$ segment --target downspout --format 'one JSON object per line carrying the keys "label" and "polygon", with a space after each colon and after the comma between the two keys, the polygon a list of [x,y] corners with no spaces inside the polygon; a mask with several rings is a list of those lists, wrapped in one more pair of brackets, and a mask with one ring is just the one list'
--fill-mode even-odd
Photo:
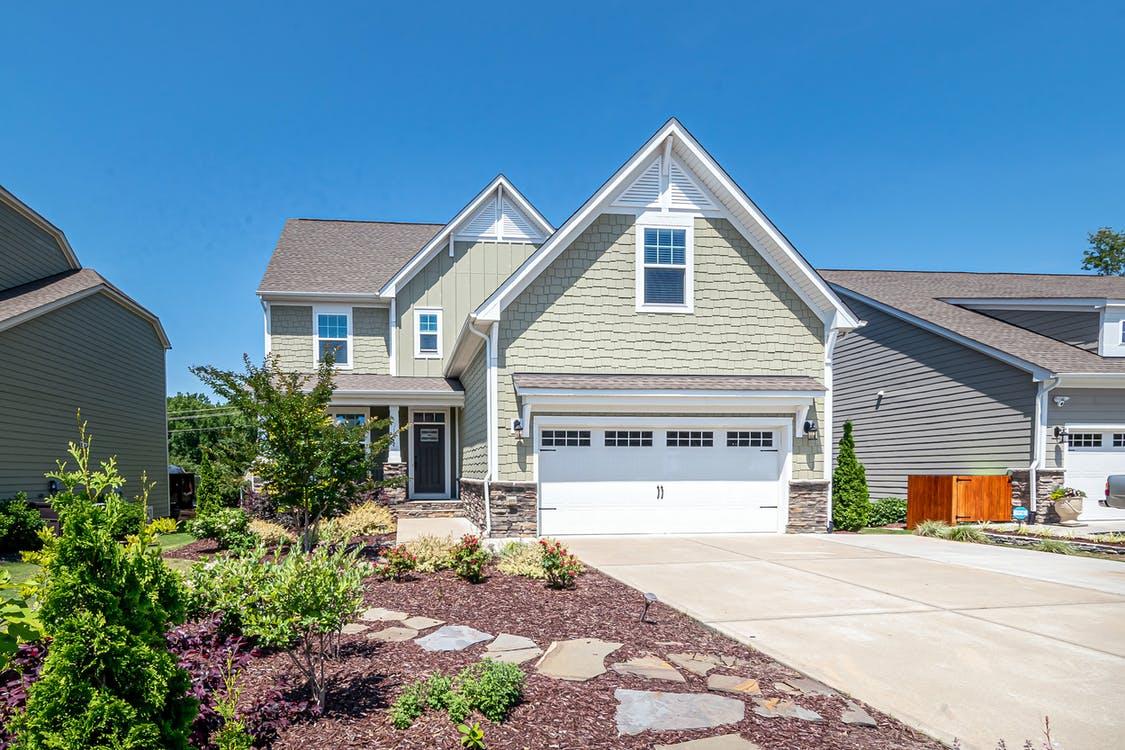
{"label": "downspout", "polygon": [[1028,492],[1029,516],[1034,520],[1034,515],[1037,510],[1037,473],[1045,457],[1046,443],[1046,418],[1048,407],[1048,395],[1059,383],[1058,376],[1039,382],[1035,405],[1035,424],[1033,434],[1033,459],[1029,467]]}
{"label": "downspout", "polygon": [[486,391],[485,395],[486,407],[486,472],[483,483],[484,527],[483,534],[486,538],[491,535],[490,484],[492,477],[491,468],[492,464],[491,455],[492,450],[491,439],[495,418],[492,407],[491,398],[491,378],[489,374],[491,367],[491,339],[489,335],[478,330],[470,319],[467,331],[484,340],[485,351],[486,379]]}

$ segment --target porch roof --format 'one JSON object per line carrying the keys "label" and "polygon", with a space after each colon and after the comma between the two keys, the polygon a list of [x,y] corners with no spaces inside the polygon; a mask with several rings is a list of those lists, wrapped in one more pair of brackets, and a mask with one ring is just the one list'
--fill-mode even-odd
{"label": "porch roof", "polygon": [[368,403],[372,405],[437,405],[462,406],[464,401],[464,388],[456,378],[397,376],[379,374],[338,371],[333,375],[336,388],[332,400],[334,404],[353,404]]}

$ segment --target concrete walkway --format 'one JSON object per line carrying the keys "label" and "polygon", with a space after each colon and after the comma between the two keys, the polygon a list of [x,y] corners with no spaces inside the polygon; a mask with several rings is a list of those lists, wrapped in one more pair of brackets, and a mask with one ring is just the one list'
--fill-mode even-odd
{"label": "concrete walkway", "polygon": [[465,518],[400,518],[397,523],[396,544],[402,544],[424,536],[450,537],[456,540],[466,534],[474,534],[478,532],[475,526]]}
{"label": "concrete walkway", "polygon": [[904,536],[739,536],[681,537],[573,537],[565,541],[585,562],[737,639],[947,742],[959,737],[963,747],[993,750],[1001,737],[1013,748],[1040,738],[1043,716],[1050,716],[1053,736],[1066,750],[1094,750],[1123,746],[1125,725],[1125,563]]}

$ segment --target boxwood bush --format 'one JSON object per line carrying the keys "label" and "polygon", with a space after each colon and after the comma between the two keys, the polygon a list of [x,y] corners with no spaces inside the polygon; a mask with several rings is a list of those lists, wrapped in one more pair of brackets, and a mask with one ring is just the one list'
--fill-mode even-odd
{"label": "boxwood bush", "polygon": [[907,501],[901,498],[887,497],[874,502],[870,508],[868,525],[872,527],[881,527],[901,523],[905,523],[907,514]]}
{"label": "boxwood bush", "polygon": [[11,554],[26,550],[37,550],[43,545],[37,534],[44,526],[39,510],[28,503],[24,493],[19,493],[15,497],[0,500],[0,554]]}

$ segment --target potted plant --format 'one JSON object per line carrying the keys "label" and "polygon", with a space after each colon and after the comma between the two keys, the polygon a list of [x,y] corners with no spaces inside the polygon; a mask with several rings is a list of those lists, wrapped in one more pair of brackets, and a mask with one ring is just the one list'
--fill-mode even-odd
{"label": "potted plant", "polygon": [[1059,518],[1062,525],[1079,525],[1077,520],[1083,509],[1083,501],[1086,494],[1080,490],[1068,487],[1059,487],[1052,491],[1049,496],[1053,503],[1054,509]]}

